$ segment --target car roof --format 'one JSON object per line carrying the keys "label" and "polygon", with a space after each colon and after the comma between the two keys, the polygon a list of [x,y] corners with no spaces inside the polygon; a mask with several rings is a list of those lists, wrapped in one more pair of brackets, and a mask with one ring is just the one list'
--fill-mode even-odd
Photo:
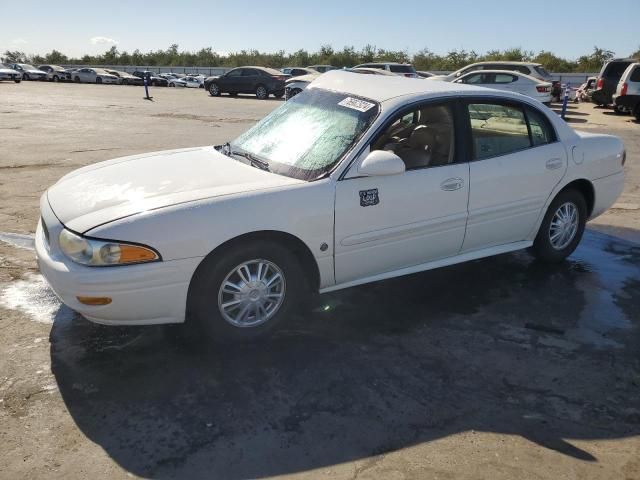
{"label": "car roof", "polygon": [[[508,61],[496,60],[494,61],[488,61],[476,62],[467,66],[475,65],[492,64],[517,65],[520,65],[539,66],[542,64],[534,62],[512,61]],[[467,67],[463,67],[461,68],[465,68]]]}
{"label": "car roof", "polygon": [[506,96],[513,96],[508,92],[501,91],[457,83],[437,81],[428,81],[397,76],[375,75],[355,75],[347,71],[335,70],[319,76],[308,88],[320,88],[344,93],[348,93],[381,102],[402,96],[414,96],[422,98],[430,94],[435,97],[444,94],[462,94],[466,95],[475,93],[485,95],[490,92],[495,95]]}
{"label": "car roof", "polygon": [[530,75],[525,74],[516,71],[495,69],[489,70],[479,70],[466,73],[458,78],[464,78],[473,75],[489,73],[494,73],[507,74],[522,77],[532,81],[536,83],[551,83],[546,81],[541,80]]}

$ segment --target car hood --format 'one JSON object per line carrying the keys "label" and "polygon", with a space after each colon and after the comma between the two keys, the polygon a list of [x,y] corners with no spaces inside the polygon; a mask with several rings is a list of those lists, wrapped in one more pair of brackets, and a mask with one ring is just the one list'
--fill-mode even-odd
{"label": "car hood", "polygon": [[226,195],[231,195],[304,183],[303,181],[267,172],[225,156],[210,146],[150,153],[120,158],[84,167],[67,174],[48,190],[47,197],[52,210],[61,222],[69,229],[83,233],[99,225],[132,215],[168,206]]}
{"label": "car hood", "polygon": [[319,74],[306,74],[308,75],[304,75],[288,78],[284,83],[289,84],[297,82],[309,83],[313,81],[321,75]]}

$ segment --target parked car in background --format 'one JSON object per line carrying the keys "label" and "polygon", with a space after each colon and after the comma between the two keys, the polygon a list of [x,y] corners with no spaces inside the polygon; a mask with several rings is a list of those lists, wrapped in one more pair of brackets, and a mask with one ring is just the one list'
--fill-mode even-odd
{"label": "parked car in background", "polygon": [[169,80],[173,78],[175,78],[179,79],[184,77],[186,75],[177,73],[170,72],[168,73],[160,73],[156,76]]}
{"label": "parked car in background", "polygon": [[358,65],[353,68],[371,68],[385,70],[392,73],[396,75],[403,76],[411,78],[419,78],[419,76],[412,64],[405,64],[390,62],[375,62],[373,63],[367,63]]}
{"label": "parked car in background", "polygon": [[305,75],[298,76],[290,78],[285,81],[285,100],[289,100],[301,92],[313,81],[321,75],[320,72],[312,71],[312,73]]}
{"label": "parked car in background", "polygon": [[34,67],[33,65],[20,63],[10,63],[8,67],[21,73],[22,80],[46,80],[47,76],[47,73]]}
{"label": "parked car in background", "polygon": [[280,71],[292,77],[303,76],[303,75],[316,74],[320,72],[311,68],[297,67],[287,67],[280,69]]}
{"label": "parked car in background", "polygon": [[119,80],[118,76],[112,74],[101,68],[94,68],[84,67],[76,70],[72,73],[73,81],[77,83],[85,83],[108,84],[118,84]]}
{"label": "parked car in background", "polygon": [[597,79],[596,77],[589,77],[586,82],[581,85],[578,89],[576,93],[576,101],[581,102],[591,102],[591,96],[594,90],[596,85]]}
{"label": "parked car in background", "polygon": [[353,73],[366,74],[377,75],[396,76],[396,74],[390,71],[382,69],[375,68],[361,67],[353,67],[353,68],[345,70]]}
{"label": "parked car in background", "polygon": [[425,78],[429,78],[433,76],[434,76],[434,74],[430,72],[426,71],[417,71],[417,73],[420,77]]}
{"label": "parked car in background", "polygon": [[204,82],[205,78],[202,76],[186,76],[182,79],[185,83],[186,88],[204,88]]}
{"label": "parked car in background", "polygon": [[335,70],[339,69],[340,68],[330,65],[312,65],[305,68],[310,69],[320,73],[324,73],[328,71]]}
{"label": "parked car in background", "polygon": [[143,85],[143,80],[127,72],[109,69],[104,69],[109,73],[119,78],[119,84],[124,85]]}
{"label": "parked car in background", "polygon": [[285,80],[290,77],[277,70],[265,67],[259,67],[241,67],[233,69],[222,75],[209,77],[205,80],[204,87],[212,96],[218,96],[222,93],[227,93],[231,95],[244,94],[255,94],[258,99],[265,99],[272,95],[277,98],[281,98],[285,93]]}
{"label": "parked car in background", "polygon": [[60,66],[56,65],[39,65],[38,69],[46,72],[47,76],[47,80],[55,82],[64,81],[72,81],[71,74],[64,68]]}
{"label": "parked car in background", "polygon": [[18,71],[11,68],[7,65],[0,63],[0,80],[10,80],[16,83],[20,83],[22,79],[22,74]]}
{"label": "parked car in background", "polygon": [[154,73],[150,71],[133,71],[133,75],[143,80],[146,76],[148,85],[152,86],[156,86],[167,87],[168,85],[168,79],[164,78],[158,76]]}
{"label": "parked car in background", "polygon": [[552,84],[518,72],[513,71],[491,70],[481,70],[464,74],[455,80],[454,83],[460,83],[513,92],[522,94],[535,99],[545,104],[550,105]]}
{"label": "parked car in background", "polygon": [[528,248],[539,261],[555,264],[570,256],[580,243],[587,221],[601,215],[616,201],[624,187],[625,146],[615,135],[576,132],[554,112],[521,95],[460,84],[452,85],[332,71],[317,78],[304,93],[281,106],[237,138],[225,144],[141,154],[86,166],[66,175],[43,193],[40,214],[34,241],[40,271],[62,302],[92,321],[110,325],[142,325],[183,322],[196,336],[219,342],[256,340],[284,324],[308,293],[324,293]]}
{"label": "parked car in background", "polygon": [[596,105],[601,106],[611,105],[612,101],[612,97],[615,92],[620,79],[628,66],[635,62],[633,59],[614,59],[604,64],[599,74],[597,81],[596,88],[592,95],[592,100]]}
{"label": "parked car in background", "polygon": [[487,61],[485,62],[479,62],[468,65],[458,70],[447,75],[435,75],[428,78],[429,80],[452,81],[467,73],[479,70],[501,70],[514,71],[528,75],[543,81],[552,83],[552,100],[559,101],[562,94],[562,90],[561,83],[553,78],[549,72],[540,63],[508,61]]}
{"label": "parked car in background", "polygon": [[640,122],[640,63],[632,63],[627,68],[621,77],[613,97],[614,110],[618,113],[632,113]]}
{"label": "parked car in background", "polygon": [[184,78],[173,77],[169,77],[168,79],[167,77],[168,87],[182,87],[182,88],[186,87],[187,83]]}

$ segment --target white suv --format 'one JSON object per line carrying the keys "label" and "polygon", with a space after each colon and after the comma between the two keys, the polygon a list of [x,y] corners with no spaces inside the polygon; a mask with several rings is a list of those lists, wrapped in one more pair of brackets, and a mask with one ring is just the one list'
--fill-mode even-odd
{"label": "white suv", "polygon": [[631,63],[626,69],[622,75],[612,98],[615,112],[620,114],[630,112],[635,115],[638,120],[640,120],[640,63]]}

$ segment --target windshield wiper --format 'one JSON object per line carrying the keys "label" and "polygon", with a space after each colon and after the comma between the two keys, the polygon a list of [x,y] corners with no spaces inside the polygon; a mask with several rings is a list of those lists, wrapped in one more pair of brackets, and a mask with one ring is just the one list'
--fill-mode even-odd
{"label": "windshield wiper", "polygon": [[235,150],[229,150],[229,155],[233,155],[241,157],[247,159],[253,167],[259,168],[266,171],[270,171],[269,168],[269,164],[266,162],[258,159],[254,157],[254,156],[247,152]]}

